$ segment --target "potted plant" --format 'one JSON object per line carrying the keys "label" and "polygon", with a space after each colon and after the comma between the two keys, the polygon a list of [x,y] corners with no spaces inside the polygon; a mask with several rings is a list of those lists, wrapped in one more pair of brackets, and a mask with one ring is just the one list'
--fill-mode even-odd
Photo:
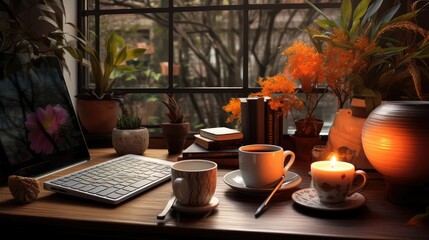
{"label": "potted plant", "polygon": [[[262,89],[260,92],[253,94],[254,95],[270,97],[269,104],[270,108],[276,111],[280,111],[285,115],[290,113],[295,120],[296,132],[291,136],[292,142],[292,146],[298,159],[308,160],[312,157],[310,154],[312,147],[321,143],[320,132],[324,123],[324,121],[315,117],[314,113],[320,101],[326,92],[326,90],[319,91],[318,87],[324,82],[323,77],[323,70],[327,67],[322,54],[318,53],[314,47],[301,41],[296,41],[282,52],[282,57],[287,58],[284,69],[284,73],[280,73],[274,76],[267,77],[266,79],[259,78],[258,82]],[[231,106],[229,104],[239,104],[239,101],[231,101],[224,109],[231,112],[233,116],[238,116],[236,112],[237,107]],[[301,85],[301,91],[299,92],[295,89],[298,81]]]}
{"label": "potted plant", "polygon": [[80,94],[76,96],[77,100],[77,112],[82,125],[88,133],[102,135],[111,134],[113,128],[116,126],[118,117],[120,113],[120,106],[122,98],[114,93],[113,88],[116,80],[113,76],[119,72],[124,73],[138,70],[135,66],[126,64],[126,62],[137,58],[143,54],[146,49],[128,46],[123,38],[113,31],[107,37],[104,45],[106,56],[102,63],[96,50],[87,44],[80,42],[83,51],[89,55],[89,62],[83,62],[89,67],[90,79],[95,83],[95,88],[87,90],[84,94]]}
{"label": "potted plant", "polygon": [[[342,1],[340,14],[337,19],[331,19],[313,4],[309,0],[305,1],[322,15],[323,19],[319,19],[307,29],[310,37],[319,52],[329,50],[337,52],[337,56],[350,55],[349,61],[343,59],[344,73],[333,77],[332,73],[327,80],[331,82],[331,88],[339,99],[356,98],[363,99],[367,109],[367,114],[384,100],[424,100],[421,82],[422,73],[429,77],[425,60],[429,57],[428,31],[419,26],[416,19],[418,15],[428,3],[424,4],[422,8],[416,8],[420,0],[412,4],[409,11],[399,15],[400,3],[385,11],[380,11],[383,0],[374,1],[362,0],[354,7],[351,0]],[[343,86],[343,95],[336,93]],[[334,82],[343,82],[342,86],[335,85]]]}
{"label": "potted plant", "polygon": [[141,126],[141,117],[132,115],[125,113],[120,116],[115,127],[112,132],[112,143],[115,150],[119,155],[130,154],[135,154],[142,155],[148,147],[149,143],[149,134],[148,129]]}
{"label": "potted plant", "polygon": [[[424,60],[429,58],[428,31],[420,27],[415,20],[421,9],[416,9],[416,4],[412,5],[410,11],[398,16],[399,4],[384,12],[380,10],[384,0],[379,0],[372,2],[363,0],[354,5],[348,0],[342,1],[340,14],[337,19],[331,19],[315,6],[306,0],[317,11],[322,14],[323,19],[316,20],[316,24],[307,28],[310,38],[319,51],[324,53],[330,59],[337,59],[337,66],[326,72],[325,76],[329,88],[336,96],[339,101],[339,108],[330,131],[327,146],[329,151],[335,151],[345,147],[357,152],[353,163],[362,168],[372,168],[364,155],[361,139],[363,125],[370,112],[384,101],[391,100],[406,100],[423,99],[421,83],[421,75],[427,73]],[[345,102],[351,98],[351,109],[342,109]],[[382,16],[378,16],[377,12],[383,12]]]}
{"label": "potted plant", "polygon": [[[287,59],[284,70],[286,72],[266,79],[259,79],[258,83],[262,86],[262,91],[258,94],[271,97],[270,106],[274,111],[280,109],[284,115],[290,113],[294,120],[296,129],[295,133],[291,135],[292,147],[299,160],[311,161],[311,151],[314,146],[321,144],[320,132],[324,123],[323,119],[316,118],[315,111],[320,101],[326,92],[326,90],[318,90],[319,86],[324,83],[323,70],[329,66],[324,60],[324,56],[318,52],[314,47],[306,43],[300,41],[296,41],[282,52],[282,56]],[[295,82],[301,83],[301,92],[295,91]]]}
{"label": "potted plant", "polygon": [[168,154],[177,154],[181,153],[185,145],[186,140],[189,132],[189,122],[184,122],[184,116],[181,111],[181,107],[173,96],[174,95],[168,95],[168,100],[161,101],[168,110],[166,114],[169,120],[169,123],[162,123],[162,132],[167,144]]}

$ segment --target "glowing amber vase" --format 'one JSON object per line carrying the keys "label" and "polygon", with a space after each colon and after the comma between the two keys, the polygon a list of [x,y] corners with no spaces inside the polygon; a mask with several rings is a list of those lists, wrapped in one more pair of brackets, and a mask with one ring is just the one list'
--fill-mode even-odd
{"label": "glowing amber vase", "polygon": [[405,202],[414,197],[412,189],[416,189],[429,183],[429,101],[397,101],[383,103],[371,112],[364,124],[362,132],[362,142],[364,151],[368,159],[377,171],[385,176],[387,183],[387,198],[393,202]]}

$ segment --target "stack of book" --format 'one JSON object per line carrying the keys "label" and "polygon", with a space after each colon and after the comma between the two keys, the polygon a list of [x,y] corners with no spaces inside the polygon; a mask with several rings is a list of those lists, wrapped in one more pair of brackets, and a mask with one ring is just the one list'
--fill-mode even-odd
{"label": "stack of book", "polygon": [[235,129],[224,127],[216,127],[214,128],[209,128],[201,129],[199,133],[195,135],[195,143],[209,150],[216,150],[232,148],[238,148],[242,143],[243,136],[242,132]]}
{"label": "stack of book", "polygon": [[243,145],[261,143],[277,145],[282,147],[283,135],[283,114],[279,111],[272,110],[269,105],[270,97],[249,97],[247,98],[240,98],[241,106],[241,122],[243,137]]}
{"label": "stack of book", "polygon": [[241,131],[234,129],[223,127],[216,127],[214,128],[209,128],[201,129],[198,134],[195,135],[195,142],[193,143],[187,148],[183,150],[181,155],[178,160],[193,159],[207,159],[216,162],[221,167],[229,167],[238,168],[238,149],[242,144],[243,135]]}

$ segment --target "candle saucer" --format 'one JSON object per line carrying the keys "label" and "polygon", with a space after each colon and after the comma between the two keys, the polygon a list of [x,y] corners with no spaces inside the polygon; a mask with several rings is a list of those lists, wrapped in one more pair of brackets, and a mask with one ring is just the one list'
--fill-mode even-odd
{"label": "candle saucer", "polygon": [[325,203],[321,202],[314,188],[307,188],[296,191],[292,194],[292,198],[294,202],[302,206],[310,208],[319,210],[336,211],[348,210],[357,208],[365,204],[366,200],[364,196],[359,193],[355,193],[348,197],[341,203]]}

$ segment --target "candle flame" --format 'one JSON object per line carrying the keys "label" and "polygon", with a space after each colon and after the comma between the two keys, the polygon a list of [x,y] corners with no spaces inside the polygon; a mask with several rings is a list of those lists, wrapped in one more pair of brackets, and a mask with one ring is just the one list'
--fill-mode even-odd
{"label": "candle flame", "polygon": [[331,167],[334,168],[336,164],[336,160],[337,162],[336,157],[334,154],[331,158]]}

